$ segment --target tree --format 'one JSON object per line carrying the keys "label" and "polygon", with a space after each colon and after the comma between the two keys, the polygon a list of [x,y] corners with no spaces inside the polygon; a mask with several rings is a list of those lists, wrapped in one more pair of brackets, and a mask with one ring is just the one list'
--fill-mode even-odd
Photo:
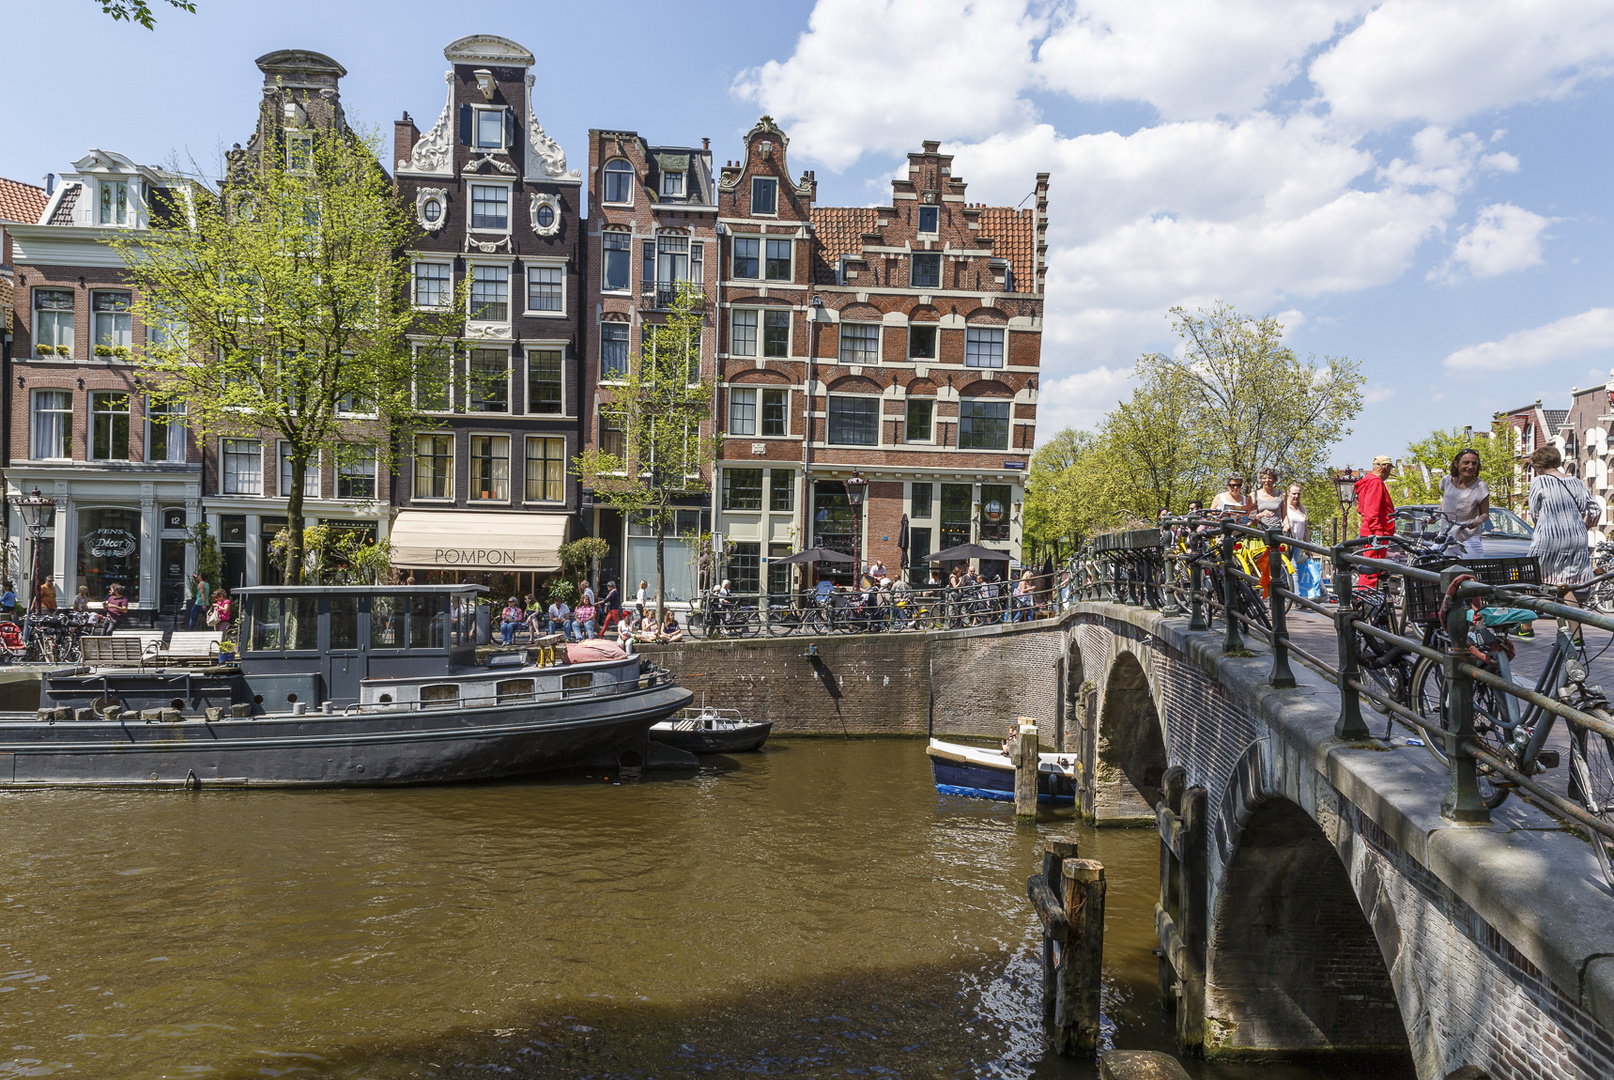
{"label": "tree", "polygon": [[[288,583],[303,579],[303,476],[321,457],[340,465],[373,458],[378,473],[389,466],[416,420],[414,383],[442,384],[447,366],[427,365],[417,372],[407,331],[444,341],[460,329],[456,315],[418,317],[407,305],[408,267],[401,254],[419,229],[401,206],[374,155],[379,140],[339,128],[306,134],[299,146],[260,155],[260,168],[234,175],[219,195],[199,195],[191,217],[168,215],[169,224],[114,240],[139,291],[133,307],[148,326],[169,327],[140,357],[141,377],[154,401],[167,405],[201,436],[272,434],[286,443],[290,474],[287,509],[290,528],[283,559]],[[438,392],[423,384],[422,395]]]}
{"label": "tree", "polygon": [[1440,477],[1449,475],[1450,463],[1461,450],[1471,447],[1479,453],[1481,463],[1480,478],[1491,492],[1494,506],[1511,508],[1516,485],[1517,458],[1512,445],[1518,430],[1504,422],[1497,422],[1489,436],[1482,433],[1476,438],[1470,429],[1436,429],[1422,439],[1411,442],[1390,484],[1391,493],[1398,505],[1437,504],[1441,501]]}
{"label": "tree", "polygon": [[1100,432],[1111,470],[1113,512],[1152,521],[1161,508],[1183,511],[1191,498],[1206,498],[1210,468],[1205,445],[1193,432],[1205,422],[1199,414],[1201,388],[1191,373],[1167,358],[1157,355],[1142,357],[1135,370],[1139,382],[1130,399],[1121,402],[1104,419]]}
{"label": "tree", "polygon": [[658,624],[665,616],[664,546],[667,529],[674,521],[678,500],[705,493],[710,487],[701,470],[718,457],[720,441],[701,434],[701,424],[710,418],[715,389],[700,373],[700,344],[703,327],[701,292],[687,283],[681,283],[664,324],[646,326],[641,349],[611,400],[600,405],[601,431],[598,445],[574,458],[574,472],[593,488],[596,499],[651,527],[656,543],[656,603]]}
{"label": "tree", "polygon": [[[103,13],[111,17],[115,21],[128,21],[139,24],[151,31],[155,28],[156,16],[150,4],[156,0],[98,0],[103,9]],[[195,14],[196,8],[195,0],[165,0],[169,6]]]}

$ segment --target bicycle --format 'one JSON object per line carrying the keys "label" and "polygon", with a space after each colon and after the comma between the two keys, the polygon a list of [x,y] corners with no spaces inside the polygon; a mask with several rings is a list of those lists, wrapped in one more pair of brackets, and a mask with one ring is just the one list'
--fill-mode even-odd
{"label": "bicycle", "polygon": [[[1592,609],[1605,614],[1614,614],[1614,580],[1609,580],[1592,587],[1587,603]],[[1602,541],[1592,547],[1593,570],[1594,578],[1614,571],[1614,542]]]}
{"label": "bicycle", "polygon": [[760,611],[753,607],[742,606],[731,602],[723,603],[709,603],[692,608],[687,621],[691,634],[696,637],[752,637],[761,633],[762,623]]}

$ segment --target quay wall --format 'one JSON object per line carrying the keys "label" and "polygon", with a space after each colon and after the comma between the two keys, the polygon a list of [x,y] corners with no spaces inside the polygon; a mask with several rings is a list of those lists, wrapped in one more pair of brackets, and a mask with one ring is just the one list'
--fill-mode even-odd
{"label": "quay wall", "polygon": [[773,720],[775,734],[835,736],[925,736],[933,689],[936,734],[1003,735],[1017,716],[1036,717],[1045,743],[1054,744],[1067,639],[1061,622],[1045,620],[1032,623],[987,626],[945,632],[706,640],[642,646],[640,652],[671,670],[681,683],[712,706],[737,709],[748,718]]}

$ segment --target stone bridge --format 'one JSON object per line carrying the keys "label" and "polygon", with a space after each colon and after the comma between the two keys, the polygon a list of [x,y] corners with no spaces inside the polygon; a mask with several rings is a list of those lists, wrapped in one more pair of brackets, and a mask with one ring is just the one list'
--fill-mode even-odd
{"label": "stone bridge", "polygon": [[1542,812],[1511,798],[1485,826],[1452,824],[1439,814],[1448,776],[1420,746],[1336,740],[1337,690],[1296,663],[1297,687],[1267,686],[1270,655],[1226,656],[1219,633],[1188,633],[1186,620],[1137,607],[1099,602],[1077,605],[1057,621],[919,635],[692,643],[654,650],[685,682],[720,704],[771,716],[779,733],[923,734],[932,715],[937,733],[1002,734],[1016,715],[1031,715],[1083,763],[1082,811],[1094,824],[1155,824],[1163,787],[1184,816],[1165,815],[1171,835],[1188,838],[1179,858],[1162,858],[1181,903],[1161,912],[1164,986],[1175,988],[1179,1037],[1210,1057],[1255,1057],[1350,1051],[1410,1052],[1420,1080],[1468,1077],[1610,1080],[1614,1072],[1614,906],[1588,844]]}

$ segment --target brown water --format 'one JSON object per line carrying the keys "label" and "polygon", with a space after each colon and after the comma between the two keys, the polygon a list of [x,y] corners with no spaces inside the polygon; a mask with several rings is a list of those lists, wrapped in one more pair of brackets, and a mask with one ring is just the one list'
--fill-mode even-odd
{"label": "brown water", "polygon": [[[1040,1027],[1034,917],[1023,898],[1038,833],[1014,826],[1008,805],[936,795],[920,742],[797,740],[679,776],[620,785],[602,779],[422,789],[321,792],[14,792],[0,795],[0,1078],[67,1074],[89,1077],[356,1077],[1092,1076],[1092,1069],[1046,1054]],[[1147,831],[1082,831],[1084,854],[1107,865],[1105,1045],[1169,1049],[1166,1022],[1154,1005],[1157,842]],[[1324,1074],[1286,1068],[1204,1069],[1203,1076],[1285,1080]]]}

